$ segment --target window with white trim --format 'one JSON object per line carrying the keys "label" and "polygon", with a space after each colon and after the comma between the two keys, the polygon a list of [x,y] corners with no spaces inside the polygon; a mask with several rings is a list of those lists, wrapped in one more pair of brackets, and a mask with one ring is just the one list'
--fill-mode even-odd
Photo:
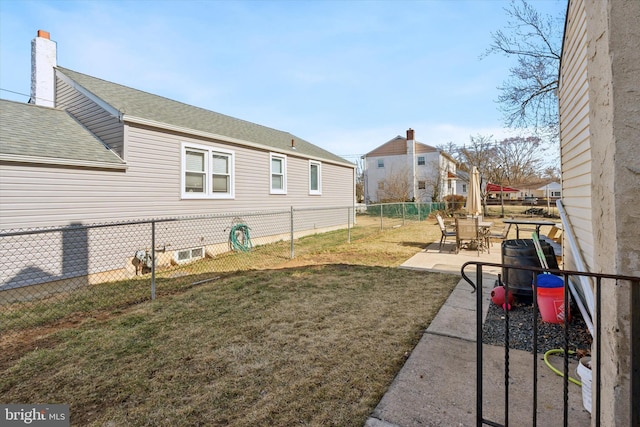
{"label": "window with white trim", "polygon": [[314,195],[322,195],[322,182],[321,163],[316,161],[310,160],[309,163],[309,194]]}
{"label": "window with white trim", "polygon": [[181,192],[182,198],[208,199],[215,198],[234,198],[234,155],[233,151],[201,145],[182,143],[182,175]]}
{"label": "window with white trim", "polygon": [[421,190],[425,190],[426,188],[426,181],[418,181],[418,189]]}
{"label": "window with white trim", "polygon": [[384,168],[384,159],[378,159],[377,162],[377,167],[380,168]]}
{"label": "window with white trim", "polygon": [[426,164],[426,160],[424,156],[418,156],[417,159],[417,165],[421,166]]}
{"label": "window with white trim", "polygon": [[270,194],[286,194],[287,189],[286,186],[287,182],[286,177],[286,156],[272,153],[270,155]]}

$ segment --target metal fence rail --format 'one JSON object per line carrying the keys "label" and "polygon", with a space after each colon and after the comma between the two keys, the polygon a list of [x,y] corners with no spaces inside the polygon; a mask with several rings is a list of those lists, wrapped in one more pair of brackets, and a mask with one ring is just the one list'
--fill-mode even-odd
{"label": "metal fence rail", "polygon": [[[407,212],[420,206],[389,205],[358,208],[357,218],[355,206],[238,213],[86,225],[76,224],[60,227],[0,231],[0,333],[49,323],[81,313],[98,310],[112,310],[175,292],[235,271],[268,268],[287,262],[296,255],[295,241],[310,234],[325,233],[332,244],[341,244],[398,225],[397,212]],[[430,210],[423,206],[420,216],[405,214],[401,221],[418,221]]]}
{"label": "metal fence rail", "polygon": [[[630,320],[630,330],[631,336],[628,359],[631,363],[630,370],[632,374],[630,387],[632,399],[640,392],[640,356],[640,320],[637,307],[640,307],[640,277],[592,273],[564,270],[547,269],[535,267],[476,262],[466,262],[461,269],[462,277],[473,287],[476,294],[477,333],[476,338],[477,375],[476,380],[476,425],[509,426],[509,383],[509,311],[505,309],[504,362],[504,422],[486,419],[483,414],[483,294],[481,285],[483,276],[482,267],[500,267],[504,270],[524,270],[533,272],[533,296],[537,295],[538,284],[537,274],[548,273],[562,277],[566,285],[572,277],[586,277],[595,282],[595,299],[594,340],[595,357],[591,358],[592,370],[595,375],[592,385],[594,404],[591,412],[597,426],[601,425],[601,399],[602,383],[600,366],[602,345],[601,302],[602,286],[619,286],[624,283],[630,284],[631,307],[635,307]],[[533,323],[532,377],[532,426],[538,425],[538,319],[537,298],[533,297]],[[564,316],[563,379],[563,426],[568,426],[569,418],[568,407],[569,364],[570,352],[568,347],[569,339],[569,316]],[[640,421],[640,408],[631,401],[629,418],[634,426]],[[564,285],[564,313],[569,313],[569,286]],[[464,269],[469,266],[475,266],[475,283],[466,274]],[[505,282],[505,293],[509,293],[509,283]]]}

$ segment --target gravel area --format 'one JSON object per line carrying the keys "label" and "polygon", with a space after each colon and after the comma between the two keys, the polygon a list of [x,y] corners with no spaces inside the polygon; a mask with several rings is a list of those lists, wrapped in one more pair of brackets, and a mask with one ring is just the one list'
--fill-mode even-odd
{"label": "gravel area", "polygon": [[[533,351],[533,304],[529,301],[520,301],[516,298],[509,313],[509,348],[528,351]],[[580,356],[590,353],[591,343],[591,336],[582,317],[576,305],[571,303],[571,319],[569,325],[569,349],[578,352]],[[505,313],[503,308],[491,303],[488,312],[484,325],[483,342],[490,345],[504,346],[505,322]],[[564,347],[564,324],[542,322],[539,312],[537,317],[538,333],[538,353],[544,353],[551,349],[559,349]]]}

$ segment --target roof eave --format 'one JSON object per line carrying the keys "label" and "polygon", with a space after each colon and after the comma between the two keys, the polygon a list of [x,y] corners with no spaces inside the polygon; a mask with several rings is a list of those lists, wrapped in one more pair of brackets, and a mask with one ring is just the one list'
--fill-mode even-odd
{"label": "roof eave", "polygon": [[8,154],[0,154],[0,161],[8,162],[37,164],[76,167],[98,169],[127,170],[128,166],[125,162],[117,163],[71,159],[35,156]]}

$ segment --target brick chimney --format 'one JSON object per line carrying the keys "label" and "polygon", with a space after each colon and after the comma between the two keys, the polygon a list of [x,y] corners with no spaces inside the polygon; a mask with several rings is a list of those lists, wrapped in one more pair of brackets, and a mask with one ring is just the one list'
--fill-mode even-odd
{"label": "brick chimney", "polygon": [[30,103],[43,106],[51,107],[55,107],[55,84],[54,69],[57,65],[57,48],[56,43],[50,40],[50,34],[46,31],[42,30],[38,30],[36,38],[32,40],[31,47],[31,62],[32,66],[31,77],[31,96]]}
{"label": "brick chimney", "polygon": [[414,130],[410,128],[409,128],[406,133],[407,135],[406,139],[409,141],[410,140],[414,140]]}

